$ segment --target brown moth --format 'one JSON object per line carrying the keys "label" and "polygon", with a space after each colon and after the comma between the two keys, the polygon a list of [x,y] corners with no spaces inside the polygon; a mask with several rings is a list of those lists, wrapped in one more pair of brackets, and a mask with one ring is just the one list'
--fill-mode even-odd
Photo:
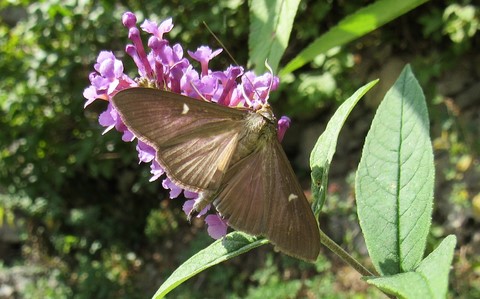
{"label": "brown moth", "polygon": [[246,233],[265,236],[281,251],[289,255],[308,261],[316,261],[320,247],[319,227],[310,206],[286,156],[277,138],[276,120],[269,105],[264,105],[260,110],[231,108],[166,91],[149,88],[131,88],[119,92],[113,97],[112,102],[126,126],[140,140],[155,148],[157,161],[164,169],[171,180],[180,187],[201,194],[193,209],[196,213],[212,202],[221,216],[228,220],[230,226]]}

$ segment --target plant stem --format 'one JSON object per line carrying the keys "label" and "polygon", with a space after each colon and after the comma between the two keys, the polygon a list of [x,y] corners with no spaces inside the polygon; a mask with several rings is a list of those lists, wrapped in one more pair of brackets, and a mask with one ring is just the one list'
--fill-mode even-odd
{"label": "plant stem", "polygon": [[352,267],[363,276],[380,276],[374,269],[374,273],[371,272],[366,268],[358,261],[350,255],[341,247],[337,244],[331,239],[320,229],[320,237],[321,243],[342,259],[343,261]]}

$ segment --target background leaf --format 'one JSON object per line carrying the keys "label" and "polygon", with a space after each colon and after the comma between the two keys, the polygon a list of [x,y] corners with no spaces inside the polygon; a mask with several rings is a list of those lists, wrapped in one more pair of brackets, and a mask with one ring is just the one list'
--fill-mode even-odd
{"label": "background leaf", "polygon": [[405,298],[411,298],[440,299],[446,297],[448,282],[448,276],[456,242],[456,238],[453,234],[444,239],[440,245],[426,258],[422,261],[418,268],[413,272],[403,273],[387,277],[381,277],[367,280],[367,282],[378,287],[388,293]]}
{"label": "background leaf", "polygon": [[303,50],[282,69],[279,74],[283,76],[301,67],[312,60],[318,55],[326,52],[332,48],[343,45],[372,31],[402,15],[429,0],[407,0],[403,1],[389,0],[380,0],[370,5],[365,7],[346,17],[337,25],[333,27],[327,32],[318,38]]}
{"label": "background leaf", "polygon": [[339,133],[349,114],[357,103],[378,81],[377,79],[361,87],[348,99],[338,108],[328,123],[326,129],[318,139],[311,153],[310,160],[312,183],[312,192],[314,197],[313,210],[317,217],[325,201],[326,192],[328,184],[328,173],[330,166],[336,147]]}
{"label": "background leaf", "polygon": [[249,2],[250,14],[249,51],[250,63],[254,65],[254,69],[257,74],[261,74],[266,71],[264,64],[266,59],[276,74],[279,62],[287,46],[292,28],[294,19],[300,2],[299,0],[291,0],[287,1],[281,0],[259,0]]}
{"label": "background leaf", "polygon": [[216,241],[190,258],[177,268],[172,274],[159,288],[152,298],[157,299],[162,298],[172,290],[183,282],[195,275],[215,265],[251,250],[252,249],[268,243],[268,240],[261,238],[251,236],[247,234],[234,231],[223,238]]}
{"label": "background leaf", "polygon": [[378,109],[366,139],[356,179],[356,189],[359,220],[373,264],[381,274],[390,275],[413,270],[420,262],[424,253],[426,238],[430,228],[434,178],[433,152],[429,136],[429,118],[423,93],[408,64],[402,72],[394,85],[388,92]]}

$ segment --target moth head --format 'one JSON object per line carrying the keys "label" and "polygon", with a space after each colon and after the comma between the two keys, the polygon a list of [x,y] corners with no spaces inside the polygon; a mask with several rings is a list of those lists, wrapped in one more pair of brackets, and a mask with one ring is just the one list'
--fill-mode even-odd
{"label": "moth head", "polygon": [[256,108],[256,113],[261,115],[266,119],[273,123],[275,123],[276,119],[270,106],[267,102],[258,108],[257,110]]}

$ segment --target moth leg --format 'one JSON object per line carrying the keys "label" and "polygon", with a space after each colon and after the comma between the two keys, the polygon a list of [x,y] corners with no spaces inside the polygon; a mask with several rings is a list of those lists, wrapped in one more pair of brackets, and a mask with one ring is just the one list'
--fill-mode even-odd
{"label": "moth leg", "polygon": [[188,215],[188,221],[190,221],[192,217],[194,217],[200,213],[206,206],[213,202],[215,196],[216,196],[217,192],[215,191],[204,191],[199,193],[199,197],[196,200],[194,205],[192,209]]}

